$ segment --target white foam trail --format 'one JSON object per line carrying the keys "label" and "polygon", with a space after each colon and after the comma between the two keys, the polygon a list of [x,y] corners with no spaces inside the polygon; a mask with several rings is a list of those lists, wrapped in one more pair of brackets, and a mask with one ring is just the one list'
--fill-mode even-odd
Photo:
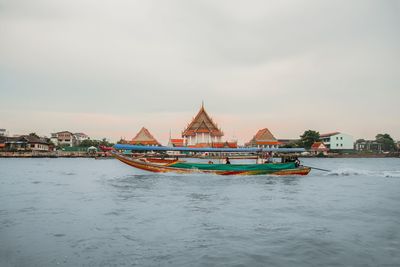
{"label": "white foam trail", "polygon": [[378,171],[364,170],[347,168],[343,168],[343,169],[332,170],[331,172],[327,173],[325,173],[325,175],[330,176],[360,176],[358,175],[365,176],[386,177],[391,178],[400,178],[400,170],[386,170]]}

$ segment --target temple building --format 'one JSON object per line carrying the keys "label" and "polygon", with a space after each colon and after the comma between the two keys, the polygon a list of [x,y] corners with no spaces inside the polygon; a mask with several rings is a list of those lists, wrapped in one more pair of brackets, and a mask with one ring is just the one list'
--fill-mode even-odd
{"label": "temple building", "polygon": [[184,139],[176,139],[170,138],[168,144],[168,146],[173,147],[184,147]]}
{"label": "temple building", "polygon": [[207,147],[211,147],[213,143],[221,143],[221,139],[224,134],[221,129],[219,129],[217,125],[211,118],[207,113],[204,107],[203,103],[198,113],[192,121],[182,133],[182,137],[184,141],[185,146]]}
{"label": "temple building", "polygon": [[259,130],[256,134],[249,142],[244,145],[248,147],[268,148],[278,148],[281,143],[277,140],[269,130],[268,128],[264,128],[264,129]]}
{"label": "temple building", "polygon": [[145,127],[142,127],[141,129],[136,135],[129,143],[133,145],[137,145],[156,146],[162,146]]}

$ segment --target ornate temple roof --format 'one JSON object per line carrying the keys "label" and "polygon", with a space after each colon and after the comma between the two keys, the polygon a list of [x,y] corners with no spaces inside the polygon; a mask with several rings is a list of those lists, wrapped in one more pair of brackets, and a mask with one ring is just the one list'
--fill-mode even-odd
{"label": "ornate temple roof", "polygon": [[212,136],[222,136],[224,135],[222,131],[218,127],[216,123],[214,123],[210,116],[209,116],[205,110],[203,103],[197,115],[182,133],[182,137],[189,136],[195,136],[197,132],[198,133],[208,133]]}
{"label": "ornate temple roof", "polygon": [[268,128],[265,128],[260,130],[256,133],[256,135],[245,145],[248,146],[267,145],[277,145],[281,144],[273,135],[269,130]]}
{"label": "ornate temple roof", "polygon": [[159,146],[161,145],[153,136],[145,127],[142,127],[141,129],[136,135],[129,143],[131,144],[138,145],[155,145]]}

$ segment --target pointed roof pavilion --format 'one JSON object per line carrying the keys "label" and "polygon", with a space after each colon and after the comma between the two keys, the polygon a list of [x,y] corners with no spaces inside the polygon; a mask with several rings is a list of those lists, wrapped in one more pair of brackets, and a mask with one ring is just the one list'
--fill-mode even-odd
{"label": "pointed roof pavilion", "polygon": [[199,133],[208,133],[212,136],[219,136],[219,137],[224,135],[221,129],[219,129],[217,125],[211,118],[206,111],[204,107],[204,103],[202,103],[202,105],[198,113],[192,121],[182,133],[182,137],[194,136]]}
{"label": "pointed roof pavilion", "polygon": [[135,145],[146,145],[161,146],[161,145],[145,127],[142,127],[141,129],[136,135],[129,143]]}
{"label": "pointed roof pavilion", "polygon": [[277,145],[281,144],[273,135],[269,130],[268,128],[263,128],[265,129],[260,129],[256,134],[246,145],[246,146],[250,146],[269,145]]}

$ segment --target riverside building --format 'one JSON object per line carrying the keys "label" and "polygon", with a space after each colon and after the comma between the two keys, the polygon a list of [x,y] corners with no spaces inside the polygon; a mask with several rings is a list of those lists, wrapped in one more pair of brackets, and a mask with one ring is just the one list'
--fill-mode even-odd
{"label": "riverside building", "polygon": [[182,133],[182,137],[184,141],[185,146],[210,147],[211,147],[216,143],[221,143],[222,136],[225,134],[222,131],[207,113],[204,107],[203,103],[201,107],[197,114],[191,122]]}
{"label": "riverside building", "polygon": [[334,133],[321,134],[320,137],[320,141],[324,143],[329,150],[353,150],[354,148],[353,137],[347,134],[342,133],[338,132],[332,132]]}

